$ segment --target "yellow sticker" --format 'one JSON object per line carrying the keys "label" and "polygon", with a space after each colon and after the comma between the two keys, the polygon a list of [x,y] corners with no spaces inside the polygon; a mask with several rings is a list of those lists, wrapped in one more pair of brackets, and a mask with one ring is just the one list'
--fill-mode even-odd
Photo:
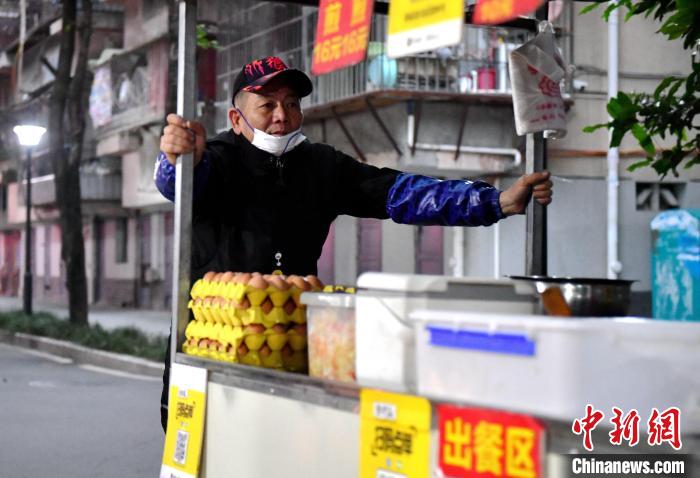
{"label": "yellow sticker", "polygon": [[205,419],[207,370],[180,364],[173,364],[171,371],[168,422],[160,478],[196,478],[199,474]]}
{"label": "yellow sticker", "polygon": [[362,390],[360,394],[360,415],[361,419],[360,432],[360,478],[429,478],[429,470],[431,407],[427,399],[374,390]]}

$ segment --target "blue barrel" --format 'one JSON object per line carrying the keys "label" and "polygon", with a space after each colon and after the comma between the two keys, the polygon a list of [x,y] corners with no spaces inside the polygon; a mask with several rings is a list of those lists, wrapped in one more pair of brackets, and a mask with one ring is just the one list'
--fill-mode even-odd
{"label": "blue barrel", "polygon": [[700,321],[700,209],[676,209],[663,212],[655,217],[651,222],[653,250],[652,257],[652,297],[653,317],[657,319],[689,321]]}

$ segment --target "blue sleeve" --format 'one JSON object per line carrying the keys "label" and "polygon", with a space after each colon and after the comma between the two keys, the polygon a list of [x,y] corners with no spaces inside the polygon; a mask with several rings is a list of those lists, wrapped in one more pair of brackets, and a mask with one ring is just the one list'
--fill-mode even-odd
{"label": "blue sleeve", "polygon": [[[165,153],[160,152],[156,161],[154,173],[154,180],[156,187],[165,198],[173,202],[175,197],[175,185],[176,169],[167,159]],[[209,154],[205,151],[198,165],[194,168],[193,187],[193,199],[196,199],[204,188],[209,177],[210,169],[210,163]]]}
{"label": "blue sleeve", "polygon": [[397,223],[419,225],[470,226],[489,226],[504,217],[499,204],[500,191],[484,182],[480,181],[450,180],[440,180],[429,177],[404,173],[398,176],[389,191],[386,208],[390,218]]}

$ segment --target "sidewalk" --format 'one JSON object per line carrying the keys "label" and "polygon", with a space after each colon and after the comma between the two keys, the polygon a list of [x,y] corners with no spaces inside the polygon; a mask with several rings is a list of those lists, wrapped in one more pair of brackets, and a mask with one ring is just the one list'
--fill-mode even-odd
{"label": "sidewalk", "polygon": [[[171,327],[171,315],[169,311],[161,311],[130,309],[104,309],[91,307],[88,314],[89,324],[98,324],[109,330],[121,327],[133,327],[149,335],[168,335]],[[33,303],[33,311],[38,312],[48,312],[60,318],[67,318],[69,310],[65,307]],[[0,312],[7,312],[22,309],[22,298],[0,296]]]}

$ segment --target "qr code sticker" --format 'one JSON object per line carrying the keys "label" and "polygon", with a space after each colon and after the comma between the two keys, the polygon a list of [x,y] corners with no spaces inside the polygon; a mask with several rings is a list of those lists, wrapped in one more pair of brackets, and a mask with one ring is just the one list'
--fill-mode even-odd
{"label": "qr code sticker", "polygon": [[178,429],[177,434],[175,449],[173,459],[174,462],[181,465],[184,465],[186,460],[187,446],[189,437],[189,433]]}

